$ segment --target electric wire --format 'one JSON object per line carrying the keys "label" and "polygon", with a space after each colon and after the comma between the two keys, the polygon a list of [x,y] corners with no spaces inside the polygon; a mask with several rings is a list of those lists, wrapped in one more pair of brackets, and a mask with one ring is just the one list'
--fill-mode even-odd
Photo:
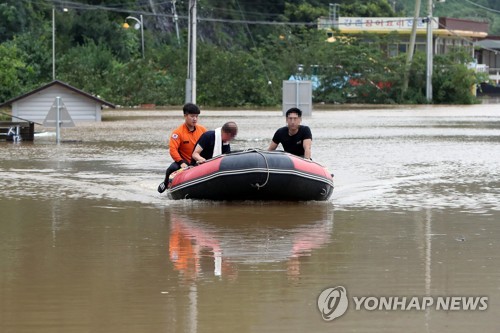
{"label": "electric wire", "polygon": [[485,10],[494,13],[500,13],[500,10],[497,10],[480,5],[469,0],[462,0],[472,5]]}

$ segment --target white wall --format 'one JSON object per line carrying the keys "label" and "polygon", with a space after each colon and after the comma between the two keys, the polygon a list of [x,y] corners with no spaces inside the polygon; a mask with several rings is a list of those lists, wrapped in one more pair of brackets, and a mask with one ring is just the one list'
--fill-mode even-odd
{"label": "white wall", "polygon": [[69,113],[75,123],[87,121],[101,121],[101,104],[85,96],[73,91],[57,85],[53,85],[36,93],[16,101],[12,105],[12,113],[14,116],[37,122],[43,122],[47,114],[58,96],[61,98]]}

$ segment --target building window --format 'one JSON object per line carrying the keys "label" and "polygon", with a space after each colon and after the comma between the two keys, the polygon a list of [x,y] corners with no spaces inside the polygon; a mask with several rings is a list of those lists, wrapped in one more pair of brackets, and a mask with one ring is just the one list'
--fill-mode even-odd
{"label": "building window", "polygon": [[408,49],[408,44],[402,43],[401,42],[398,46],[398,50],[400,54],[402,53],[406,53]]}
{"label": "building window", "polygon": [[388,54],[390,57],[394,57],[398,55],[398,45],[396,44],[390,44],[388,47]]}

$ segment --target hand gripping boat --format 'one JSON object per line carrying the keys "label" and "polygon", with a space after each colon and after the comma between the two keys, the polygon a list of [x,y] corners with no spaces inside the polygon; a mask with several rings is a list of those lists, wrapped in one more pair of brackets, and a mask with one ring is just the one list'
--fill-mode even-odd
{"label": "hand gripping boat", "polygon": [[198,166],[175,172],[168,187],[168,196],[172,199],[240,200],[309,201],[307,200],[325,201],[329,199],[333,191],[333,178],[326,168],[315,162],[280,151],[264,151],[253,149],[249,150],[218,156]]}

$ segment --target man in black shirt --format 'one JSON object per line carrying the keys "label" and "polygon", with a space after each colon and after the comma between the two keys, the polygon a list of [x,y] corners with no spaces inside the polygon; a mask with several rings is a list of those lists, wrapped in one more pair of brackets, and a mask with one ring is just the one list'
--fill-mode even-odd
{"label": "man in black shirt", "polygon": [[302,117],[302,111],[297,108],[291,108],[286,113],[286,118],[287,126],[280,128],[276,131],[268,148],[269,151],[275,150],[281,142],[281,144],[286,152],[308,159],[311,159],[312,134],[309,126],[301,125]]}
{"label": "man in black shirt", "polygon": [[236,137],[238,130],[237,126],[235,122],[227,122],[220,128],[205,132],[199,139],[196,144],[192,154],[192,164],[194,165],[203,163],[207,160],[218,155],[230,153],[231,151],[229,142]]}

